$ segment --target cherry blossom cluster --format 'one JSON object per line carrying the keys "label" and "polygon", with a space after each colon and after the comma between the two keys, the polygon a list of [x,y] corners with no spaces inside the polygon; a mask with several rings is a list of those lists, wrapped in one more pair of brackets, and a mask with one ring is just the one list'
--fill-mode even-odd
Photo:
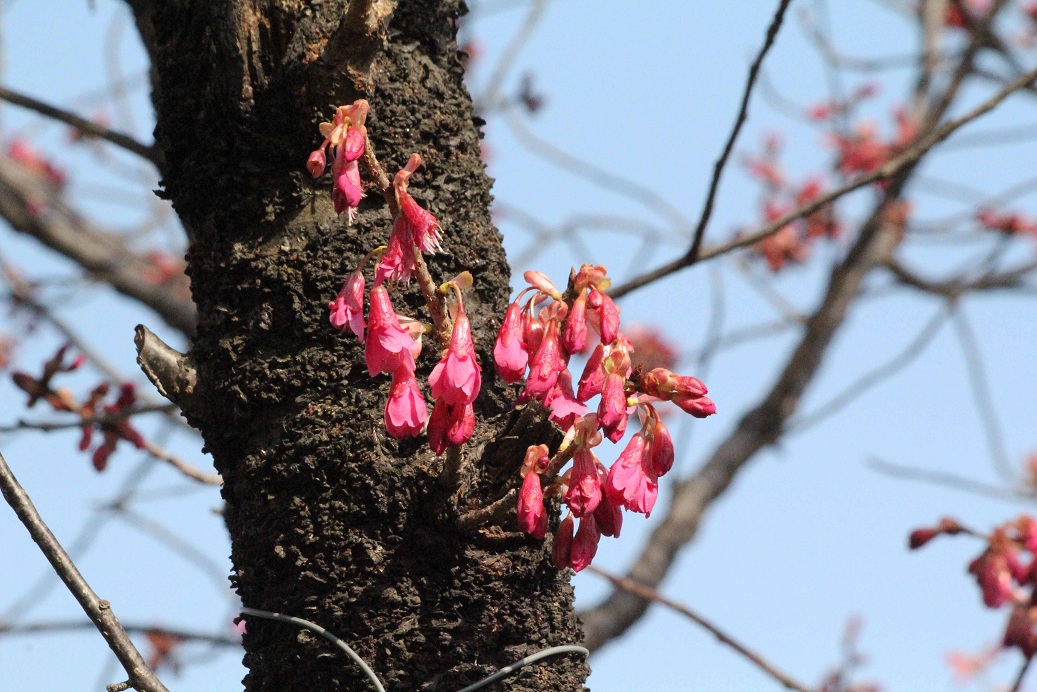
{"label": "cherry blossom cluster", "polygon": [[1037,652],[1037,519],[1024,514],[995,528],[988,536],[964,527],[953,518],[943,518],[934,526],[917,529],[909,535],[909,548],[918,549],[940,535],[968,534],[983,539],[985,544],[983,552],[970,563],[968,569],[980,588],[984,605],[990,609],[1009,608],[1010,614],[1002,639],[1002,647],[1007,649],[1016,648],[1027,658],[1032,658]]}
{"label": "cherry blossom cluster", "polygon": [[[495,372],[507,382],[525,382],[518,403],[538,401],[566,433],[560,448],[552,458],[546,445],[529,446],[520,472],[523,479],[516,506],[520,529],[537,538],[545,538],[548,526],[544,494],[557,494],[569,510],[553,540],[553,561],[558,568],[571,567],[578,571],[591,563],[601,536],[619,537],[623,509],[650,515],[658,496],[658,479],[669,471],[674,461],[673,441],[654,404],[668,400],[695,417],[705,418],[717,411],[704,386],[697,378],[679,376],[662,367],[647,371],[632,367],[632,344],[620,330],[619,309],[605,292],[610,283],[604,267],[585,265],[571,274],[569,284],[563,294],[539,271],[524,274],[529,285],[508,308],[494,348]],[[605,438],[616,444],[624,437],[629,419],[636,412],[641,426],[609,469],[600,462],[594,450]],[[576,386],[569,368],[571,356],[591,351]],[[595,397],[600,397],[595,410],[587,403]],[[571,460],[573,465],[562,474],[561,470]]]}
{"label": "cherry blossom cluster", "polygon": [[[799,185],[790,181],[778,161],[781,149],[781,141],[777,136],[770,136],[766,141],[762,155],[755,157],[748,156],[742,159],[747,171],[763,185],[761,200],[763,222],[766,226],[796,209],[812,202],[824,193],[824,183],[820,176],[811,177]],[[772,272],[778,272],[788,263],[799,264],[809,259],[812,243],[819,238],[835,239],[842,233],[842,226],[835,214],[834,207],[829,204],[796,221],[788,224],[754,245],[754,252],[762,257]]]}
{"label": "cherry blossom cluster", "polygon": [[67,181],[67,174],[48,160],[27,142],[17,137],[8,142],[7,154],[10,158],[26,169],[45,179],[55,187],[59,189],[64,187]]}
{"label": "cherry blossom cluster", "polygon": [[[336,329],[351,331],[365,347],[365,358],[370,376],[386,373],[392,378],[384,415],[385,430],[394,438],[416,437],[427,430],[430,447],[438,455],[469,440],[475,429],[474,403],[481,386],[481,368],[476,359],[470,323],[464,309],[462,290],[470,287],[471,277],[467,272],[440,287],[440,293],[452,293],[456,299],[448,343],[444,343],[442,357],[429,376],[428,383],[435,403],[430,415],[415,373],[417,360],[422,348],[422,335],[431,328],[417,320],[396,315],[387,286],[391,283],[408,283],[419,271],[423,255],[441,251],[439,221],[415,201],[408,190],[410,178],[421,164],[421,157],[415,153],[392,181],[392,192],[397,212],[387,244],[372,251],[346,279],[339,294],[329,304],[330,322]],[[362,194],[362,183],[357,162],[365,150],[367,102],[360,100],[350,106],[338,107],[333,123],[321,123],[320,130],[326,141],[308,157],[307,166],[316,178],[325,167],[325,147],[333,149],[333,199],[337,213],[348,211],[351,221]],[[369,313],[364,321],[365,265],[377,257],[372,286],[366,293]]]}
{"label": "cherry blossom cluster", "polygon": [[834,131],[829,134],[829,141],[837,153],[837,170],[844,178],[872,172],[907,149],[918,136],[918,125],[901,106],[893,110],[895,125],[895,134],[888,140],[880,135],[874,122],[866,120],[858,122],[850,133],[845,135]]}
{"label": "cherry blossom cluster", "polygon": [[824,122],[849,115],[853,110],[863,102],[879,94],[879,86],[872,82],[867,82],[858,87],[847,98],[827,101],[814,105],[807,109],[806,115],[811,121]]}
{"label": "cherry blossom cluster", "polygon": [[1022,236],[1029,235],[1037,239],[1037,219],[1033,219],[1015,211],[999,212],[990,208],[981,210],[976,214],[976,219],[981,226],[988,230],[999,232],[1007,236]]}
{"label": "cherry blossom cluster", "polygon": [[[47,184],[47,189],[58,192],[63,191],[68,179],[66,173],[55,165],[24,140],[17,138],[13,138],[8,142],[7,155],[12,160]],[[47,206],[36,200],[29,200],[26,205],[28,213],[36,218],[42,215],[47,211]]]}
{"label": "cherry blossom cluster", "polygon": [[42,374],[37,378],[22,372],[12,372],[12,381],[30,396],[26,406],[31,408],[41,401],[48,403],[54,411],[75,413],[82,421],[82,435],[78,446],[81,451],[86,451],[91,447],[95,431],[102,433],[102,440],[92,453],[92,464],[97,471],[103,471],[121,439],[140,449],[146,446],[144,439],[129,421],[129,416],[137,402],[134,384],[128,383],[120,385],[114,403],[104,404],[111,388],[109,382],[103,382],[94,387],[84,402],[80,403],[69,389],[53,387],[52,380],[56,375],[77,370],[85,362],[82,354],[65,363],[69,345],[60,347],[54,356],[44,363]]}

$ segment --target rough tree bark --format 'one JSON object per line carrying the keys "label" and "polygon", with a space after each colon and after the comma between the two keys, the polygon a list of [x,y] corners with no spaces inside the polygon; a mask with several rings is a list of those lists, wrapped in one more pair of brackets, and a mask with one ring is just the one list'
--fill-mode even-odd
{"label": "rough tree bark", "polygon": [[[509,389],[493,376],[489,351],[509,294],[509,276],[499,235],[489,221],[490,184],[480,159],[478,135],[455,41],[456,20],[464,8],[460,0],[332,3],[298,0],[130,1],[152,60],[157,146],[163,156],[163,188],[189,232],[188,271],[198,312],[197,333],[189,354],[198,378],[185,414],[200,431],[225,481],[226,521],[232,539],[233,581],[246,606],[300,616],[324,626],[351,644],[392,690],[456,689],[543,647],[580,641],[567,575],[551,568],[542,542],[525,538],[509,516],[500,527],[465,532],[454,521],[458,511],[484,505],[516,486],[523,441],[491,442],[510,419]],[[311,181],[302,164],[319,141],[316,124],[359,96],[370,100],[369,134],[390,175],[415,151],[425,160],[410,189],[442,222],[445,253],[429,260],[438,281],[470,269],[476,281],[466,300],[483,366],[484,388],[476,407],[480,425],[466,452],[472,463],[457,508],[438,479],[443,466],[422,439],[401,442],[387,438],[381,420],[389,379],[368,377],[360,344],[329,326],[326,305],[361,256],[387,239],[391,219],[381,197],[370,190],[351,229],[333,213],[328,180]],[[247,690],[368,689],[360,672],[323,640],[278,623],[250,620],[244,640]],[[581,690],[588,668],[571,655],[526,669],[497,688],[517,690]],[[394,292],[398,310],[415,314],[421,307],[415,288]],[[440,357],[428,340],[418,367],[420,378]]]}

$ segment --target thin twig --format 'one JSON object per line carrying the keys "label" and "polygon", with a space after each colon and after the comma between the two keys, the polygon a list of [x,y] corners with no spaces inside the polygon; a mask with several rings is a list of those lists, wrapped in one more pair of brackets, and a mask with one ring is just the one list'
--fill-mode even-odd
{"label": "thin twig", "polygon": [[993,96],[960,117],[949,120],[926,136],[919,139],[916,144],[870,173],[854,179],[773,221],[754,233],[746,235],[704,250],[696,257],[689,253],[610,290],[610,296],[617,298],[702,261],[754,244],[776,232],[787,225],[813,212],[847,194],[877,181],[891,178],[914,164],[931,149],[963,126],[992,110],[1014,92],[1032,83],[1037,77],[1037,69],[1033,69],[1006,85]]}
{"label": "thin twig", "polygon": [[141,692],[169,692],[149,667],[116,617],[108,601],[100,599],[86,581],[36,510],[29,496],[18,482],[3,456],[0,453],[0,490],[56,572],[102,635],[128,675],[135,688]]}
{"label": "thin twig", "polygon": [[559,148],[552,143],[534,133],[517,115],[510,111],[505,111],[503,119],[517,139],[533,154],[571,174],[579,177],[597,186],[628,198],[642,205],[648,210],[656,213],[668,220],[677,233],[690,227],[690,221],[661,194],[651,187],[615,174],[611,171],[577,157]]}
{"label": "thin twig", "polygon": [[916,337],[901,351],[888,361],[861,376],[816,410],[791,421],[786,427],[786,433],[802,432],[835,414],[857,399],[865,392],[898,372],[908,365],[923,352],[925,348],[936,335],[950,315],[950,309],[937,311],[923,327]]}
{"label": "thin twig", "polygon": [[645,599],[664,605],[683,615],[708,631],[720,642],[730,647],[786,688],[800,692],[812,692],[810,688],[794,680],[771,664],[759,655],[724,632],[711,622],[681,603],[666,597],[654,589],[628,578],[622,577],[591,565],[586,569],[608,580],[613,586]]}
{"label": "thin twig", "polygon": [[458,528],[462,531],[473,531],[487,525],[496,520],[503,519],[509,512],[514,510],[518,495],[518,489],[512,488],[504,496],[484,507],[470,511],[459,516],[456,522]]}
{"label": "thin twig", "polygon": [[1010,692],[1020,692],[1022,689],[1022,684],[1033,660],[1033,656],[1027,656],[1022,665],[1010,690]]}
{"label": "thin twig", "polygon": [[722,175],[741,129],[747,118],[749,102],[763,61],[773,44],[782,25],[786,10],[792,0],[780,0],[778,7],[767,30],[763,45],[750,67],[739,111],[734,124],[720,156],[715,163],[713,174],[701,216],[695,229],[691,247],[687,254],[696,259],[700,250],[707,226],[712,215],[714,203]]}
{"label": "thin twig", "polygon": [[97,416],[89,416],[72,421],[30,421],[19,419],[16,423],[0,426],[0,434],[4,434],[26,430],[34,430],[46,432],[83,427],[91,425],[103,426],[125,420],[136,415],[151,413],[168,413],[175,412],[176,408],[172,403],[140,406]]}
{"label": "thin twig", "polygon": [[205,484],[214,485],[222,485],[223,479],[219,474],[212,474],[206,473],[170,453],[155,443],[145,440],[143,448],[155,459],[168,463],[188,478]]}
{"label": "thin twig", "polygon": [[994,398],[991,394],[977,339],[967,319],[961,309],[953,313],[953,320],[962,350],[969,382],[977,412],[983,428],[989,452],[999,473],[1007,481],[1014,480],[1015,474],[1005,448],[1003,432],[995,409]]}
{"label": "thin twig", "polygon": [[[143,634],[156,633],[187,642],[195,642],[227,647],[241,647],[240,636],[208,633],[167,627],[141,624],[122,624],[124,631],[133,634]],[[66,621],[44,621],[19,624],[0,623],[0,636],[19,636],[62,633],[95,628],[94,623],[88,620],[68,620]]]}
{"label": "thin twig", "polygon": [[498,95],[504,82],[512,68],[522,49],[528,42],[540,21],[547,6],[549,0],[533,0],[523,25],[515,34],[507,45],[489,79],[481,96],[475,100],[474,111],[481,112],[495,108]]}
{"label": "thin twig", "polygon": [[76,115],[5,87],[0,86],[0,99],[67,124],[89,136],[103,139],[149,161],[157,166],[161,167],[161,155],[156,148],[143,144],[128,135],[118,132]]}
{"label": "thin twig", "polygon": [[937,470],[913,467],[893,463],[873,457],[864,463],[878,472],[895,477],[952,488],[1003,500],[1020,500],[1032,502],[1037,500],[1037,492],[981,482],[970,478]]}

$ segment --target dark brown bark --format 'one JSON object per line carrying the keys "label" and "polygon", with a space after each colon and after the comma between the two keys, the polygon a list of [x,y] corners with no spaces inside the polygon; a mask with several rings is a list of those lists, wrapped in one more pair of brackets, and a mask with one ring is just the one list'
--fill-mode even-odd
{"label": "dark brown bark", "polygon": [[[508,271],[498,234],[488,219],[490,196],[454,36],[460,2],[403,2],[374,37],[344,18],[345,3],[260,0],[216,3],[183,0],[159,3],[133,2],[155,64],[156,144],[164,155],[164,188],[189,232],[188,268],[198,309],[197,335],[190,354],[205,405],[192,417],[225,480],[226,520],[232,539],[233,581],[246,606],[296,615],[318,623],[349,642],[392,690],[455,689],[542,647],[580,641],[567,575],[551,568],[542,542],[524,538],[510,518],[500,527],[470,533],[457,528],[451,490],[436,482],[443,466],[423,440],[394,441],[381,426],[388,379],[368,376],[359,343],[332,330],[325,307],[359,257],[386,240],[391,220],[381,198],[370,190],[352,229],[332,211],[328,178],[312,182],[302,164],[320,139],[315,126],[339,105],[367,97],[373,108],[367,125],[378,155],[392,172],[415,150],[424,160],[410,191],[442,221],[445,253],[429,259],[431,271],[441,281],[467,268],[476,278],[466,302],[484,368],[484,391],[476,405],[481,423],[466,454],[475,457],[460,510],[486,504],[516,485],[522,445],[513,442],[486,445],[508,418],[509,393],[489,367],[494,331],[508,299]],[[248,690],[369,689],[358,670],[323,640],[278,623],[250,620],[245,640]],[[495,689],[580,690],[588,668],[570,655],[525,669]],[[416,289],[393,292],[398,311],[416,314],[421,308]],[[439,353],[427,342],[418,371],[426,376]]]}

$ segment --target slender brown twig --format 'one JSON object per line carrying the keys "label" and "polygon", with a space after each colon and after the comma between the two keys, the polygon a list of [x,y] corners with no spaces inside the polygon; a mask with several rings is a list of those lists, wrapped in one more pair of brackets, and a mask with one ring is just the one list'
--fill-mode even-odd
{"label": "slender brown twig", "polygon": [[713,623],[681,603],[666,597],[654,589],[628,578],[616,575],[592,565],[586,569],[608,580],[613,586],[645,599],[664,605],[688,618],[708,631],[719,641],[750,661],[766,674],[788,689],[800,692],[812,692],[810,688],[794,680],[746,646],[727,634]]}
{"label": "slender brown twig", "polygon": [[763,61],[773,44],[782,25],[786,11],[792,0],[780,0],[778,7],[767,30],[763,44],[750,67],[738,114],[721,154],[715,163],[713,172],[703,210],[695,229],[692,243],[687,255],[695,259],[700,251],[705,232],[712,215],[715,199],[722,175],[741,129],[748,116],[748,106]]}
{"label": "slender brown twig", "polygon": [[1003,432],[997,415],[993,397],[990,391],[989,383],[976,336],[963,312],[959,309],[953,313],[953,320],[962,350],[968,379],[977,413],[982,425],[989,453],[997,470],[1005,481],[1013,481],[1016,475],[1008,456],[1005,445]]}
{"label": "slender brown twig", "polygon": [[161,166],[161,153],[155,148],[141,143],[128,135],[115,131],[84,118],[5,87],[0,86],[0,99],[69,125],[87,135],[105,140],[153,163],[157,166]]}
{"label": "slender brown twig", "polygon": [[1010,692],[1020,692],[1022,689],[1022,684],[1033,660],[1033,656],[1027,656],[1022,665],[1010,690]]}
{"label": "slender brown twig", "polygon": [[170,453],[160,446],[145,439],[143,448],[154,458],[169,464],[185,476],[198,482],[211,485],[222,485],[222,475],[206,473]]}
{"label": "slender brown twig", "polygon": [[1019,500],[1032,502],[1037,500],[1037,492],[1005,486],[986,483],[963,476],[938,470],[913,467],[897,464],[874,457],[865,462],[867,466],[880,473],[903,479],[943,486],[1003,500]]}
{"label": "slender brown twig", "polygon": [[[187,642],[195,642],[227,647],[241,647],[240,636],[210,633],[159,626],[140,624],[125,624],[121,625],[125,631],[131,634],[143,634],[156,633]],[[16,624],[0,623],[0,634],[6,637],[43,634],[61,633],[89,629],[95,627],[94,623],[88,620],[62,620],[58,621],[44,621]]]}
{"label": "slender brown twig", "polygon": [[15,512],[61,579],[102,635],[128,675],[132,686],[141,692],[169,692],[146,663],[112,610],[109,601],[100,599],[86,581],[37,511],[28,495],[19,483],[4,458],[0,453],[0,489],[5,499]]}
{"label": "slender brown twig", "polygon": [[1037,80],[1037,69],[1033,69],[1006,85],[990,98],[961,116],[950,120],[920,139],[911,147],[870,173],[857,177],[766,225],[754,233],[743,236],[702,251],[697,257],[688,253],[668,263],[634,278],[627,282],[611,289],[609,293],[613,298],[617,298],[702,261],[754,244],[776,232],[791,223],[856,190],[881,180],[889,179],[912,166],[931,149],[962,127],[990,111],[1013,93]]}
{"label": "slender brown twig", "polygon": [[827,402],[819,406],[817,410],[790,421],[786,428],[787,433],[800,433],[839,412],[862,395],[869,389],[881,383],[907,366],[917,358],[936,335],[950,315],[949,309],[937,311],[915,337],[903,349],[887,362],[862,375]]}

